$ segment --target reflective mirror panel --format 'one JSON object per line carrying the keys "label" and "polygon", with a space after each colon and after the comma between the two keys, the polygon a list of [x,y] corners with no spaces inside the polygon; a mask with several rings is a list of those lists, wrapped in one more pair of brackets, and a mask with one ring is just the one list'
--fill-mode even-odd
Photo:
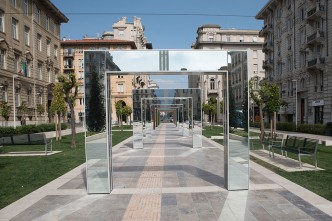
{"label": "reflective mirror panel", "polygon": [[[244,136],[248,128],[247,93],[245,89],[248,83],[248,76],[246,52],[240,51],[214,51],[192,50],[185,51],[175,50],[147,50],[141,51],[137,50],[125,51],[84,51],[85,119],[87,130],[86,145],[87,179],[88,193],[109,193],[112,189],[112,127],[118,126],[120,122],[133,126],[133,148],[144,148],[144,142],[153,136],[154,130],[164,123],[172,123],[177,128],[177,132],[192,139],[192,147],[202,147],[202,124],[210,125],[214,120],[224,131],[224,163],[226,188],[230,190],[243,189],[248,189],[249,174],[248,161],[249,163],[248,136]],[[211,114],[202,114],[202,104],[207,102],[214,97],[217,105],[213,119]],[[117,106],[132,108],[132,113],[126,116],[122,113],[117,113]]]}
{"label": "reflective mirror panel", "polygon": [[229,190],[249,189],[249,152],[248,119],[248,85],[247,56],[247,52],[239,51],[233,51],[228,53],[228,60],[230,64],[229,73],[223,76],[224,106],[224,134],[225,160],[224,164],[225,168],[225,177],[227,177],[225,186]]}

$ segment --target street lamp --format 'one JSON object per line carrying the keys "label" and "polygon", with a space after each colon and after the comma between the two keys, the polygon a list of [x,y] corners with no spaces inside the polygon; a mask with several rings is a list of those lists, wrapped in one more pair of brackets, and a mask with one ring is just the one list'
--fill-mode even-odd
{"label": "street lamp", "polygon": [[298,119],[297,121],[298,116],[297,118],[298,113],[297,108],[297,80],[292,80],[292,82],[295,82],[295,126],[297,131],[297,123]]}
{"label": "street lamp", "polygon": [[14,74],[12,78],[13,88],[13,101],[14,115],[14,129],[16,129],[16,108],[15,104],[16,106],[15,95],[15,84],[14,86],[15,81],[14,79],[19,76],[15,74]]}

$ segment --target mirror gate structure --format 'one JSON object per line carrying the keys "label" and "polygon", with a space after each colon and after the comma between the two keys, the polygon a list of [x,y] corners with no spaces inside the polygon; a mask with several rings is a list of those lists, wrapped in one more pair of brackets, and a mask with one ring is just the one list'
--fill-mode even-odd
{"label": "mirror gate structure", "polygon": [[[207,83],[202,80],[205,76],[217,76],[221,78],[222,89],[217,91],[222,97],[223,106],[222,110],[223,122],[220,131],[223,135],[224,157],[224,170],[224,185],[227,190],[244,190],[249,188],[249,137],[241,137],[230,133],[231,127],[230,123],[233,110],[231,108],[233,89],[231,85],[232,73],[228,69],[235,62],[230,59],[229,54],[235,51],[202,51],[198,50],[178,51],[168,50],[169,70],[159,70],[159,50],[150,50],[140,51],[84,51],[85,102],[85,124],[88,130],[96,133],[92,136],[86,137],[86,168],[87,192],[91,194],[98,193],[109,193],[113,190],[112,141],[112,127],[113,119],[112,115],[115,111],[113,105],[112,93],[114,89],[112,85],[114,76],[130,76],[143,75],[156,76],[165,75],[169,76],[182,75],[194,77],[201,83],[201,89],[196,88],[180,89],[167,89],[177,91],[194,90],[202,96],[199,102],[200,110],[203,101],[208,101],[203,98],[207,93],[207,88],[202,86]],[[161,112],[171,110],[177,117],[172,119],[177,123],[180,113],[180,105],[175,103],[162,106],[161,102],[142,107],[149,99],[141,97],[139,108],[135,110],[134,97],[132,95],[134,120],[133,125],[133,148],[144,148],[144,140],[154,128],[151,122],[143,121],[143,117],[154,115],[154,122],[158,125],[160,121]],[[186,108],[182,105],[182,129],[187,129],[193,137],[193,144],[198,143],[197,147],[202,147],[202,110],[196,115],[201,117],[195,121],[195,117],[190,115],[189,100],[192,99],[191,105],[195,104],[193,98],[180,93],[172,99],[176,101],[185,98],[187,103],[188,121],[184,121]],[[190,61],[198,56],[205,57],[211,56],[209,62],[191,64],[187,63],[186,69],[191,71],[184,71],[179,69],[186,59]],[[247,68],[243,68],[240,73],[248,76]],[[169,95],[159,96],[160,100],[168,100]],[[249,100],[248,91],[242,98]],[[248,115],[243,119],[248,127]],[[216,64],[209,66],[213,59],[217,60]],[[145,109],[154,109],[154,113],[150,113]],[[244,110],[248,109],[248,105],[242,105]],[[155,90],[166,91],[166,89],[148,89]],[[94,114],[98,105],[98,115]],[[195,111],[193,107],[191,114]],[[176,57],[175,61],[172,56]]]}

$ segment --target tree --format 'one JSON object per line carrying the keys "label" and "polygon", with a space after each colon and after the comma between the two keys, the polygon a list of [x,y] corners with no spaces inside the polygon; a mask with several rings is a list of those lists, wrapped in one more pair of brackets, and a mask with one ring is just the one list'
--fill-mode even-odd
{"label": "tree", "polygon": [[55,121],[56,127],[56,140],[61,140],[61,116],[63,116],[64,115],[66,111],[66,107],[65,100],[63,92],[62,83],[58,82],[53,86],[53,96],[50,108],[50,112],[52,116],[55,116],[56,122]]}
{"label": "tree", "polygon": [[78,86],[75,74],[71,73],[67,75],[60,75],[58,79],[61,84],[62,84],[62,88],[65,95],[65,97],[64,98],[70,109],[71,119],[70,123],[71,125],[71,136],[72,134],[71,146],[72,148],[76,148],[76,139],[75,112],[75,106],[78,93]]}
{"label": "tree", "polygon": [[115,103],[116,114],[118,122],[118,124],[121,128],[122,131],[122,115],[124,114],[123,111],[124,111],[123,108],[123,101],[121,100],[117,101]]}
{"label": "tree", "polygon": [[6,101],[1,101],[0,104],[0,114],[5,120],[5,126],[7,126],[9,117],[11,112],[11,108]]}
{"label": "tree", "polygon": [[[279,88],[277,84],[269,82],[268,81],[264,79],[260,81],[259,82],[259,88],[258,90],[254,90],[253,85],[254,85],[254,81],[258,81],[260,79],[250,79],[249,84],[249,91],[251,99],[253,99],[254,103],[259,107],[261,125],[260,128],[261,133],[260,136],[261,140],[263,138],[264,130],[263,108],[264,105],[264,110],[270,115],[271,123],[271,133],[275,135],[276,127],[276,112],[279,111],[280,107]],[[271,115],[274,114],[273,119],[273,121]]]}
{"label": "tree", "polygon": [[28,113],[28,108],[25,102],[22,102],[21,106],[17,107],[18,113],[19,116],[20,114],[21,118],[22,125],[25,125],[26,120],[26,116]]}
{"label": "tree", "polygon": [[244,97],[242,106],[243,118],[245,118],[241,120],[243,120],[243,123],[244,131],[248,132],[248,106],[249,108],[248,103],[248,87],[246,86],[244,90],[243,99]]}
{"label": "tree", "polygon": [[91,85],[90,94],[90,99],[88,105],[87,124],[89,131],[97,132],[101,132],[105,127],[106,114],[104,106],[104,97],[102,93],[103,91],[103,86],[100,82],[100,78],[97,72],[96,73],[96,69],[93,65],[93,67],[90,80]]}
{"label": "tree", "polygon": [[124,106],[123,109],[123,113],[126,117],[126,120],[129,115],[130,118],[130,127],[131,125],[131,120],[132,108],[129,106]]}
{"label": "tree", "polygon": [[237,128],[238,126],[237,120],[238,116],[238,113],[236,112],[236,108],[234,95],[233,92],[232,87],[229,87],[229,127]]}
{"label": "tree", "polygon": [[202,105],[202,109],[204,113],[209,115],[209,117],[211,120],[211,125],[210,125],[212,129],[212,125],[214,125],[215,119],[215,117],[217,113],[217,99],[215,97],[211,97],[207,102],[208,103],[203,103]]}

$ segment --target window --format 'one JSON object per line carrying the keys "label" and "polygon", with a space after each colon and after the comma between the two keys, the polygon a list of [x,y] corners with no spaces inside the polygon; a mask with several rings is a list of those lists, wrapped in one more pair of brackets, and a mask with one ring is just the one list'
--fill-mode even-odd
{"label": "window", "polygon": [[257,50],[253,50],[253,59],[257,59],[258,57],[258,51]]}
{"label": "window", "polygon": [[212,77],[212,79],[210,79],[210,88],[211,90],[215,90],[215,81]]}
{"label": "window", "polygon": [[79,75],[78,79],[83,79],[84,77],[84,72],[83,71],[79,71]]}
{"label": "window", "polygon": [[49,39],[46,40],[47,52],[47,56],[50,57],[51,52],[50,43],[51,43]]}
{"label": "window", "polygon": [[50,31],[49,30],[50,18],[47,16],[46,17],[45,26],[46,30]]}
{"label": "window", "polygon": [[6,51],[4,49],[0,49],[0,69],[5,69],[6,68],[5,65]]}
{"label": "window", "polygon": [[47,71],[47,81],[50,82],[51,82],[51,72],[49,68]]}
{"label": "window", "polygon": [[119,36],[123,36],[124,34],[124,30],[119,30],[118,34]]}
{"label": "window", "polygon": [[27,91],[27,104],[28,106],[32,106],[32,92],[29,88]]}
{"label": "window", "polygon": [[230,42],[231,40],[230,36],[228,34],[226,37],[226,42]]}
{"label": "window", "polygon": [[57,69],[56,68],[54,72],[55,82],[58,82],[59,70]]}
{"label": "window", "polygon": [[5,85],[0,85],[0,100],[2,101],[6,101],[7,103],[8,99],[8,95],[7,91],[8,87]]}
{"label": "window", "polygon": [[78,59],[78,65],[79,69],[83,69],[84,68],[83,59]]}
{"label": "window", "polygon": [[253,70],[254,74],[258,74],[258,64],[253,64]]}
{"label": "window", "polygon": [[37,43],[38,51],[42,51],[42,36],[39,34],[37,34]]}
{"label": "window", "polygon": [[56,36],[58,32],[57,33],[58,26],[55,22],[53,26],[53,31]]}
{"label": "window", "polygon": [[16,7],[16,0],[11,0],[11,5],[14,7]]}
{"label": "window", "polygon": [[18,73],[20,71],[19,60],[19,56],[20,55],[16,54],[14,56],[14,72]]}
{"label": "window", "polygon": [[54,58],[57,59],[58,55],[58,46],[56,45],[54,45]]}
{"label": "window", "polygon": [[15,88],[15,103],[16,107],[19,107],[21,103],[20,98],[20,88]]}
{"label": "window", "polygon": [[38,104],[42,105],[43,103],[43,95],[44,94],[40,93],[38,95]]}
{"label": "window", "polygon": [[38,76],[38,80],[42,80],[42,65],[40,64],[38,64],[38,70],[37,68],[38,74],[37,72]]}
{"label": "window", "polygon": [[253,36],[253,42],[257,42],[257,37],[255,36]]}
{"label": "window", "polygon": [[17,20],[14,18],[12,18],[12,36],[14,39],[18,39],[18,20]]}
{"label": "window", "polygon": [[28,6],[29,8],[28,1],[28,0],[24,0],[24,15],[28,16],[28,8],[29,10]]}
{"label": "window", "polygon": [[208,37],[209,41],[213,41],[214,39],[214,33],[213,35],[212,33],[208,35]]}
{"label": "window", "polygon": [[38,23],[40,23],[41,10],[36,6],[35,13],[35,21]]}
{"label": "window", "polygon": [[29,28],[25,26],[24,33],[24,37],[25,45],[29,46],[30,44],[30,29]]}
{"label": "window", "polygon": [[117,87],[117,92],[124,92],[124,86],[121,82],[121,84],[118,84]]}
{"label": "window", "polygon": [[244,40],[244,36],[240,36],[239,39],[240,42],[243,42]]}
{"label": "window", "polygon": [[4,12],[0,10],[0,32],[4,32]]}
{"label": "window", "polygon": [[25,77],[30,77],[30,67],[31,61],[29,60],[25,61],[27,62],[22,62],[22,70]]}

